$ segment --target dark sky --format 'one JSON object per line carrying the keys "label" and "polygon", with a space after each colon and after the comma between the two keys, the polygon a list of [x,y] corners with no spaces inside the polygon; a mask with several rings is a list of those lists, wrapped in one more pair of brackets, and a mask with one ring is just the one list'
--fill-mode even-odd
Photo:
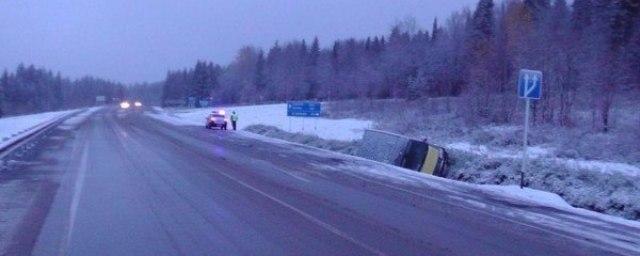
{"label": "dark sky", "polygon": [[449,14],[466,6],[472,7],[477,0],[209,0],[176,0],[172,1],[154,0],[0,0],[0,68],[13,70],[20,63],[32,64],[57,71],[74,78],[84,75],[92,75],[128,83],[162,80],[167,70],[192,66],[199,59],[211,60],[220,64],[228,64],[242,45],[251,45],[268,48],[277,40],[311,39],[317,35],[323,47],[335,39],[385,34],[396,21],[409,16],[415,17],[422,27],[429,28],[434,17],[445,19]]}

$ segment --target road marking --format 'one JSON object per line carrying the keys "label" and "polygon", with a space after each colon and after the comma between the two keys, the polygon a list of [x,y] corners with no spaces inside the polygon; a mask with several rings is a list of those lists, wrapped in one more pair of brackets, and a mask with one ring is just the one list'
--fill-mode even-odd
{"label": "road marking", "polygon": [[64,244],[61,248],[59,255],[67,255],[71,244],[71,240],[72,236],[80,198],[87,170],[88,162],[88,143],[85,143],[83,147],[83,151],[79,167],[78,168],[78,174],[74,184],[74,188],[70,210],[67,233],[64,239]]}
{"label": "road marking", "polygon": [[222,175],[236,182],[244,187],[253,191],[263,196],[300,215],[309,221],[352,243],[376,255],[386,255],[386,254],[349,236],[343,232],[331,225],[318,219],[303,211],[299,209],[256,188],[238,179],[223,172],[217,171]]}

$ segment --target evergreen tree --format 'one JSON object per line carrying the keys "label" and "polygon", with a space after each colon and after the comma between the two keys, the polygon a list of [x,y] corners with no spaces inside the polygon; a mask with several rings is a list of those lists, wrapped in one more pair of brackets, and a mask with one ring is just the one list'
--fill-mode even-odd
{"label": "evergreen tree", "polygon": [[[535,104],[535,120],[566,125],[578,120],[570,109],[582,107],[576,94],[582,93],[594,99],[593,121],[602,128],[609,129],[609,111],[614,105],[616,97],[626,97],[620,88],[632,88],[640,78],[640,33],[638,27],[638,0],[535,0],[503,1],[496,9],[492,0],[479,0],[476,10],[463,10],[450,17],[445,24],[434,18],[431,33],[417,29],[414,23],[408,21],[394,26],[386,35],[334,41],[329,47],[321,48],[316,37],[308,46],[306,41],[276,42],[267,52],[251,47],[240,50],[241,57],[224,67],[208,63],[204,66],[206,83],[198,83],[202,64],[184,71],[169,72],[164,82],[163,99],[185,99],[194,84],[209,85],[208,89],[216,88],[214,96],[220,102],[244,102],[318,98],[335,100],[358,97],[378,98],[403,97],[403,98],[473,96],[464,102],[471,108],[462,110],[467,121],[507,122],[516,118],[519,112],[513,110],[512,84],[520,68],[541,69],[545,74],[545,95],[549,95]],[[17,78],[8,80],[22,85],[14,95],[26,95],[44,79],[28,75],[28,69],[23,66]]]}
{"label": "evergreen tree", "polygon": [[63,90],[64,82],[62,77],[60,73],[58,72],[55,77],[54,80],[52,87],[53,93],[52,92],[53,100],[53,105],[52,109],[59,109],[63,106],[64,102],[64,95]]}
{"label": "evergreen tree", "polygon": [[305,72],[305,79],[308,86],[307,92],[304,97],[308,99],[315,98],[317,97],[319,84],[317,75],[318,69],[318,64],[321,52],[318,38],[315,37],[312,44],[309,54],[308,58],[307,65]]}
{"label": "evergreen tree", "polygon": [[319,41],[317,37],[315,37],[312,44],[309,54],[309,65],[313,66],[317,66],[318,64],[319,59],[320,55],[320,48]]}
{"label": "evergreen tree", "polygon": [[334,71],[338,72],[339,68],[339,62],[340,48],[340,44],[337,40],[333,45],[331,57],[332,62],[332,66],[334,70]]}
{"label": "evergreen tree", "polygon": [[438,40],[442,31],[441,30],[441,29],[438,25],[438,20],[436,17],[433,22],[432,29],[431,41],[435,42],[436,41]]}
{"label": "evergreen tree", "polygon": [[365,51],[368,52],[371,50],[371,41],[370,37],[367,37],[365,44]]}
{"label": "evergreen tree", "polygon": [[264,51],[260,50],[257,58],[255,72],[255,78],[254,82],[255,86],[259,92],[261,92],[265,89],[267,81],[265,71],[265,62]]}
{"label": "evergreen tree", "polygon": [[524,2],[526,11],[532,19],[533,22],[539,22],[543,20],[544,20],[546,14],[551,5],[549,0],[525,0]]}
{"label": "evergreen tree", "polygon": [[472,25],[471,37],[475,40],[484,40],[493,37],[494,33],[494,14],[493,10],[494,4],[492,0],[480,0],[474,13],[471,21]]}

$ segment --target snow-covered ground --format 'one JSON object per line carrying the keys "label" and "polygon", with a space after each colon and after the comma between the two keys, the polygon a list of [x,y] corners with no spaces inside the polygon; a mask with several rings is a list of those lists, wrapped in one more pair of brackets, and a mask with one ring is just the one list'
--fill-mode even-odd
{"label": "snow-covered ground", "polygon": [[[492,211],[514,217],[514,219],[504,219],[504,221],[516,221],[522,219],[548,227],[547,232],[573,233],[601,243],[605,247],[614,246],[640,253],[640,235],[637,231],[640,227],[640,222],[632,221],[619,217],[602,214],[571,206],[557,194],[529,188],[521,189],[517,186],[511,185],[505,186],[472,184],[428,175],[394,166],[343,154],[338,155],[334,152],[302,145],[299,149],[308,153],[325,157],[330,156],[347,159],[345,163],[333,165],[314,165],[318,168],[337,172],[358,178],[392,187],[420,197],[425,197],[448,204],[453,204],[481,214],[491,214]],[[275,143],[290,143],[258,135],[247,135],[253,138],[269,141]],[[446,196],[433,195],[433,190],[446,191]],[[502,206],[493,202],[506,202]],[[557,212],[548,210],[547,208],[556,209]],[[607,230],[600,227],[612,227]],[[538,211],[531,208],[538,207]],[[407,188],[412,186],[415,190]],[[510,207],[516,205],[521,207]]]}
{"label": "snow-covered ground", "polygon": [[[553,149],[539,146],[530,146],[528,149],[528,154],[531,159],[537,159],[544,158],[555,161],[567,166],[567,168],[597,171],[608,174],[620,174],[628,176],[640,176],[640,167],[625,163],[591,160],[573,159],[557,157],[553,156]],[[491,148],[484,145],[476,145],[465,142],[455,142],[453,143],[445,144],[446,148],[455,149],[482,156],[487,156],[493,158],[521,159],[522,155],[521,151],[517,151],[509,149]]]}
{"label": "snow-covered ground", "polygon": [[97,107],[92,107],[85,110],[65,120],[59,127],[60,129],[64,129],[69,130],[74,129],[92,115],[103,108],[103,106],[95,106]]}
{"label": "snow-covered ground", "polygon": [[37,130],[37,128],[47,124],[69,114],[76,112],[77,110],[66,110],[64,111],[48,112],[36,114],[0,118],[0,148],[3,148],[24,136],[28,135],[33,131]]}
{"label": "snow-covered ground", "polygon": [[[526,178],[528,185],[535,189],[519,190],[511,186],[519,183],[521,150],[519,142],[521,128],[516,126],[492,126],[469,128],[454,120],[449,122],[446,116],[435,116],[433,120],[424,119],[411,121],[439,125],[434,127],[426,126],[405,135],[421,138],[424,134],[431,141],[448,149],[453,162],[450,168],[450,174],[447,178],[494,187],[495,194],[506,194],[521,198],[529,198],[535,201],[554,202],[555,206],[570,205],[637,220],[640,215],[640,182],[636,181],[640,174],[640,166],[631,163],[581,158],[579,154],[575,157],[567,157],[559,154],[558,145],[551,143],[533,145],[528,149],[531,162]],[[359,143],[350,141],[361,139],[365,128],[384,128],[386,124],[347,117],[367,118],[366,109],[364,115],[350,114],[342,115],[337,119],[320,118],[316,120],[309,118],[294,118],[290,127],[285,104],[264,105],[226,108],[236,110],[240,114],[239,128],[294,142],[346,153],[350,153]],[[203,125],[205,116],[213,109],[166,109],[156,108],[154,112],[146,114],[172,124],[185,125]],[[396,120],[394,127],[401,130],[406,128],[398,126],[403,122]],[[392,117],[383,118],[377,117],[370,120],[389,120],[393,123]],[[298,133],[320,137],[302,136]],[[303,128],[301,120],[306,122]],[[456,130],[463,132],[451,133]],[[425,175],[416,173],[419,177]]]}
{"label": "snow-covered ground", "polygon": [[[241,118],[239,122],[239,129],[243,129],[252,125],[263,125],[272,126],[282,130],[315,135],[321,138],[339,140],[354,140],[361,139],[365,129],[371,127],[371,122],[352,119],[341,119],[307,118],[304,128],[302,122],[303,118],[293,118],[291,130],[289,126],[289,119],[286,115],[286,104],[265,105],[234,107],[226,107],[227,111],[235,110]],[[146,112],[145,114],[162,121],[177,125],[203,125],[204,119],[214,108],[192,109],[164,109],[154,106],[154,112]],[[522,200],[539,203],[543,205],[549,205],[565,207],[571,207],[556,194],[530,189],[523,189],[513,186],[489,186],[484,187],[498,195],[508,194]],[[484,154],[488,153],[486,147],[478,146],[462,143],[456,143],[451,145],[458,149],[463,149],[473,153]],[[394,172],[395,178],[406,181],[415,181],[416,175],[420,177],[425,175],[401,170],[404,175],[399,176]],[[543,149],[533,149],[530,153],[534,156],[546,154]],[[308,127],[310,123],[315,125],[314,122],[318,124],[321,129],[315,129],[315,127]],[[502,152],[498,155],[504,156],[515,157],[507,152]],[[382,175],[389,176],[389,172],[383,171]],[[254,138],[261,138],[259,135]]]}
{"label": "snow-covered ground", "polygon": [[[238,129],[243,129],[252,125],[264,125],[273,126],[288,132],[315,135],[323,139],[338,140],[348,141],[361,139],[365,129],[372,127],[373,123],[370,121],[354,119],[302,118],[304,117],[287,117],[287,111],[286,104],[271,104],[267,105],[244,106],[232,107],[224,107],[228,114],[235,110],[239,116]],[[205,118],[216,108],[188,109],[169,109],[155,108],[155,112],[146,112],[146,114],[154,118],[177,125],[193,125],[204,126]]]}

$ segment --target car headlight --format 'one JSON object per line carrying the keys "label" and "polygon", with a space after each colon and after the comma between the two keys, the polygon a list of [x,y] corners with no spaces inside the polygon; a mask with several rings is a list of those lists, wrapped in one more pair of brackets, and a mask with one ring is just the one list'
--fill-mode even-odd
{"label": "car headlight", "polygon": [[133,104],[137,107],[141,107],[142,105],[142,103],[138,101],[137,101]]}
{"label": "car headlight", "polygon": [[130,103],[126,101],[120,103],[120,107],[123,109],[128,109],[130,107]]}

